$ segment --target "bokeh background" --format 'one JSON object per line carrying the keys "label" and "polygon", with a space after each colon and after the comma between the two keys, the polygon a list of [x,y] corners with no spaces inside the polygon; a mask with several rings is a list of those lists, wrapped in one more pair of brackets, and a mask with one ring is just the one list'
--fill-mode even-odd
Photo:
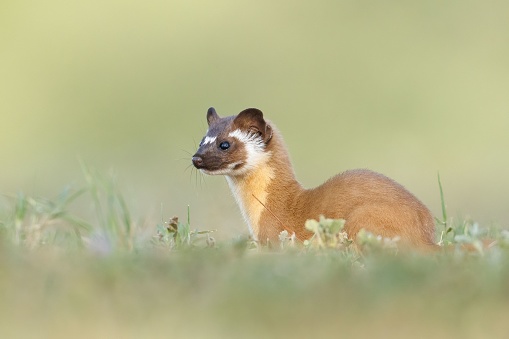
{"label": "bokeh background", "polygon": [[[290,150],[297,175],[305,186],[315,186],[336,173],[353,168],[369,168],[383,173],[402,183],[428,205],[436,215],[440,215],[440,199],[436,172],[440,172],[450,215],[507,226],[509,185],[509,3],[502,1],[222,1],[45,1],[5,0],[0,3],[0,192],[11,196],[21,191],[31,195],[53,197],[67,185],[78,188],[85,184],[78,159],[105,172],[114,171],[134,216],[147,226],[163,217],[184,216],[190,204],[193,227],[219,230],[216,236],[227,239],[248,233],[223,178],[198,176],[188,168],[190,157],[206,129],[205,112],[210,105],[223,115],[235,114],[247,107],[258,107],[281,129]],[[85,199],[79,212],[85,214],[90,207]]]}

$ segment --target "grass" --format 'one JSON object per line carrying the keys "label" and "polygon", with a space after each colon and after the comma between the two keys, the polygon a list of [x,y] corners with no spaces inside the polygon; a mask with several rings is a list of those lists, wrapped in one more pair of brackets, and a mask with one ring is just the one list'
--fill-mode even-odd
{"label": "grass", "polygon": [[[66,189],[53,200],[18,195],[4,198],[0,216],[0,338],[134,338],[147,337],[218,338],[335,337],[356,338],[367,337],[418,338],[503,338],[508,333],[509,299],[509,232],[494,227],[484,228],[472,221],[454,220],[447,216],[443,189],[439,181],[443,210],[440,240],[446,250],[426,255],[398,251],[397,239],[380,239],[367,233],[361,234],[357,245],[363,249],[360,253],[342,233],[343,221],[337,220],[310,221],[305,225],[316,235],[304,244],[297,244],[290,234],[281,233],[279,249],[268,250],[247,239],[233,238],[230,242],[216,243],[210,230],[193,230],[189,209],[184,222],[177,218],[148,227],[134,221],[130,215],[128,205],[116,186],[114,178],[103,176],[83,165],[87,186],[78,190]],[[73,204],[79,199],[86,199],[95,210],[95,219],[84,221],[73,212]]]}

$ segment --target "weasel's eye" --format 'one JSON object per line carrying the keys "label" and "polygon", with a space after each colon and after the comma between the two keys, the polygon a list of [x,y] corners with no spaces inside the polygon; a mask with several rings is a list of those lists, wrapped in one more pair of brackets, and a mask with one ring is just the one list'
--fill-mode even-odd
{"label": "weasel's eye", "polygon": [[226,150],[230,148],[230,143],[226,141],[222,142],[219,146],[221,150]]}

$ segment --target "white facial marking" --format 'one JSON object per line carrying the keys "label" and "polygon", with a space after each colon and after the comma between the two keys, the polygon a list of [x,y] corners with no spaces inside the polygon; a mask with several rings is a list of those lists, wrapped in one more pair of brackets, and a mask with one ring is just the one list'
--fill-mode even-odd
{"label": "white facial marking", "polygon": [[209,144],[215,142],[215,141],[217,137],[212,137],[206,136],[203,141],[203,145]]}
{"label": "white facial marking", "polygon": [[234,137],[241,141],[245,143],[247,143],[258,137],[257,135],[253,134],[249,134],[239,129],[237,129],[229,133],[230,138],[231,137]]}
{"label": "white facial marking", "polygon": [[244,144],[247,155],[247,160],[246,158],[245,164],[241,170],[244,171],[257,167],[258,165],[270,155],[270,153],[265,151],[265,146],[262,138],[258,135],[254,134],[250,134],[246,132],[237,129],[229,133],[229,136],[237,139]]}

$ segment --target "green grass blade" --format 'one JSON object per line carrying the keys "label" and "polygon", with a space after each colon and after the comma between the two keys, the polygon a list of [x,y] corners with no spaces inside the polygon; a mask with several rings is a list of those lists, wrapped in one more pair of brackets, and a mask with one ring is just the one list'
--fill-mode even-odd
{"label": "green grass blade", "polygon": [[443,189],[439,172],[438,173],[438,180],[440,195],[441,200],[442,218],[442,224],[443,224],[445,229],[447,229],[447,219],[448,221],[446,206],[444,196]]}

